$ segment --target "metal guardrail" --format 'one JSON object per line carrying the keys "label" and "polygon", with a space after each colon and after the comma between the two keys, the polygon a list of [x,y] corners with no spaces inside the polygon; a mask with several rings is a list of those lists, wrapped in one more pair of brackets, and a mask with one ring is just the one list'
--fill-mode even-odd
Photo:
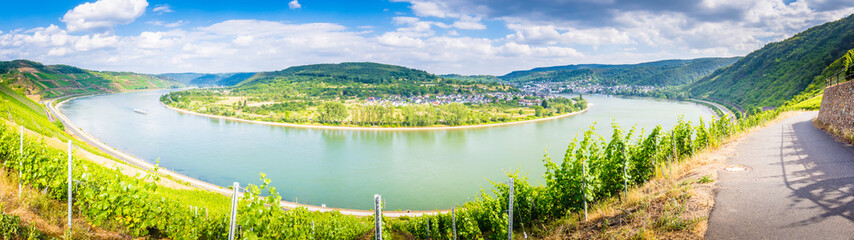
{"label": "metal guardrail", "polygon": [[845,68],[838,71],[829,77],[825,79],[825,88],[836,85],[837,84],[846,82],[852,80],[854,77],[854,64],[853,64],[851,65],[850,65]]}

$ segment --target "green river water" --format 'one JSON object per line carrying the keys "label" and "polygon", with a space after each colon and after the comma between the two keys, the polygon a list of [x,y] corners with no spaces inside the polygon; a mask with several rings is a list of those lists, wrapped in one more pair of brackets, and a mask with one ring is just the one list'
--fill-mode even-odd
{"label": "green river water", "polygon": [[[59,109],[79,127],[112,147],[150,162],[160,161],[161,166],[185,175],[222,186],[228,186],[234,182],[259,184],[259,172],[266,173],[285,200],[339,208],[372,209],[373,194],[382,194],[389,210],[423,210],[446,209],[474,198],[482,188],[490,189],[489,181],[507,181],[504,172],[518,169],[533,181],[541,181],[544,170],[542,160],[545,152],[557,160],[562,159],[566,146],[575,136],[596,122],[596,131],[605,136],[610,135],[612,120],[627,129],[635,125],[649,130],[657,124],[670,128],[681,115],[695,123],[701,116],[707,120],[713,116],[710,110],[696,104],[635,98],[624,98],[598,95],[584,96],[592,105],[589,111],[573,116],[552,120],[504,126],[464,129],[420,131],[333,130],[272,126],[216,119],[176,112],[161,105],[158,98],[168,90],[160,90],[84,97],[71,100]],[[137,114],[133,109],[141,109],[149,114]]]}

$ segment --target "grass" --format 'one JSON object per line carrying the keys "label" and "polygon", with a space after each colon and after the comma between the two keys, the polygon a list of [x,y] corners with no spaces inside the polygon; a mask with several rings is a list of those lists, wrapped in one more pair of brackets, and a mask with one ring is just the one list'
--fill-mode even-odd
{"label": "grass", "polygon": [[819,95],[803,101],[791,106],[792,109],[801,110],[818,110],[820,107],[822,101],[823,95],[824,94],[819,94]]}
{"label": "grass", "polygon": [[52,199],[37,189],[33,189],[28,186],[23,186],[21,197],[18,197],[18,180],[16,175],[3,171],[0,175],[0,208],[0,215],[4,215],[2,224],[16,225],[18,226],[8,226],[19,228],[13,232],[4,227],[5,230],[0,229],[0,235],[6,233],[18,236],[4,239],[27,239],[31,236],[37,239],[53,239],[57,238],[76,239],[122,239],[123,235],[116,232],[92,226],[83,219],[72,217],[72,231],[67,233],[67,204]]}
{"label": "grass", "polygon": [[[0,238],[5,239],[47,239],[46,235],[40,231],[33,225],[29,225],[22,222],[20,217],[16,215],[6,214],[0,211]],[[0,201],[0,210],[4,209],[4,204]]]}
{"label": "grass", "polygon": [[39,83],[48,88],[58,88],[59,86],[52,81],[48,80],[41,80],[43,81],[38,81]]}
{"label": "grass", "polygon": [[39,104],[20,94],[5,85],[0,84],[0,92],[4,93],[2,95],[2,99],[8,100],[13,102],[18,105],[25,106],[31,110],[38,114],[44,115],[43,110]]}
{"label": "grass", "polygon": [[[686,174],[681,176],[668,177],[660,176],[641,187],[630,190],[628,196],[621,199],[610,199],[592,206],[589,216],[589,220],[585,222],[583,212],[569,214],[567,218],[557,221],[534,232],[546,233],[545,239],[702,239],[710,210],[713,205],[708,203],[711,199],[710,191],[714,183],[709,176],[698,177],[694,174]],[[697,159],[691,159],[685,163],[665,168],[664,173],[672,170],[679,172],[700,166]]]}
{"label": "grass", "polygon": [[63,74],[45,73],[34,73],[37,75],[42,79],[63,79],[67,78],[67,75]]}
{"label": "grass", "polygon": [[821,129],[834,135],[839,140],[850,144],[854,144],[854,129],[850,128],[840,128],[836,126],[830,125],[832,124],[827,124],[817,120],[813,120],[813,125],[820,129]]}

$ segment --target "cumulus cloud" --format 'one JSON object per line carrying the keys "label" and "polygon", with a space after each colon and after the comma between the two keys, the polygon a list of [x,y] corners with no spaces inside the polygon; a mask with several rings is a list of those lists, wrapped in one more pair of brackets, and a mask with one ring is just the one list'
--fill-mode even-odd
{"label": "cumulus cloud", "polygon": [[[673,58],[743,55],[771,41],[779,40],[812,26],[846,16],[854,12],[853,3],[834,2],[836,8],[825,7],[830,0],[801,0],[789,3],[769,0],[736,0],[674,1],[669,4],[615,0],[510,1],[462,0],[408,0],[412,12],[399,14],[391,19],[392,29],[364,27],[351,28],[337,23],[300,23],[238,18],[189,28],[185,21],[167,22],[152,20],[148,24],[166,27],[127,36],[114,35],[110,30],[117,25],[134,21],[139,15],[110,13],[93,14],[97,9],[114,9],[113,2],[136,2],[129,0],[102,0],[77,6],[62,19],[69,26],[65,29],[56,26],[0,32],[0,59],[26,58],[49,63],[63,63],[100,70],[133,71],[151,73],[174,72],[215,72],[270,71],[297,65],[349,61],[370,61],[402,65],[426,70],[434,73],[499,74],[526,68],[583,63],[632,63]],[[579,9],[560,9],[569,2]],[[85,23],[72,28],[77,17]],[[470,34],[488,28],[483,34]],[[597,16],[584,19],[584,14]]]}
{"label": "cumulus cloud", "polygon": [[449,28],[451,27],[466,30],[481,30],[486,29],[485,25],[481,23],[481,18],[468,14],[455,13],[447,11],[448,7],[443,1],[429,1],[417,0],[413,1],[397,0],[411,3],[410,8],[416,16],[426,18],[446,18],[457,19],[452,23],[432,22],[434,26],[438,26],[444,28]]}
{"label": "cumulus cloud", "polygon": [[608,46],[614,49],[630,48],[690,53],[702,56],[741,55],[758,48],[770,41],[778,41],[812,26],[844,17],[854,12],[854,2],[847,0],[799,0],[786,3],[780,0],[752,0],[652,1],[614,0],[534,0],[528,1],[498,0],[402,0],[410,3],[415,15],[461,19],[452,26],[462,29],[481,27],[476,24],[464,24],[463,17],[482,19],[504,22],[506,27],[513,32],[505,40],[521,44],[505,48],[518,50],[525,45],[544,47],[565,47],[588,46],[597,51],[602,46]]}
{"label": "cumulus cloud", "polygon": [[[506,40],[457,36],[438,36],[418,27],[426,21],[414,17],[396,19],[400,26],[399,30],[374,35],[357,28],[351,29],[335,23],[308,23],[298,24],[248,19],[224,21],[205,26],[185,30],[176,28],[166,31],[146,31],[134,36],[120,36],[98,33],[75,36],[56,26],[0,34],[0,58],[23,58],[50,63],[72,63],[77,66],[99,70],[132,71],[150,73],[175,72],[189,72],[271,71],[302,64],[350,61],[369,61],[396,64],[422,69],[435,73],[496,74],[524,67],[566,62],[584,55],[571,48],[551,46],[535,46],[522,43],[509,44]],[[435,23],[426,24],[435,27]]]}
{"label": "cumulus cloud", "polygon": [[458,29],[467,30],[482,30],[486,29],[486,26],[482,23],[480,18],[475,18],[467,16],[463,16],[457,19],[457,21],[453,21],[455,22],[449,26],[451,26]]}
{"label": "cumulus cloud", "polygon": [[293,0],[289,2],[288,5],[290,9],[299,9],[301,8],[301,4],[297,1],[299,0]]}
{"label": "cumulus cloud", "polygon": [[69,32],[88,31],[109,31],[115,26],[121,24],[127,24],[132,22],[143,14],[149,3],[145,0],[99,0],[93,3],[89,2],[77,6],[73,9],[68,11],[61,19],[62,22],[66,23],[66,27]]}
{"label": "cumulus cloud", "polygon": [[577,44],[594,46],[620,44],[630,44],[634,42],[627,32],[618,30],[610,27],[603,28],[583,29],[578,29],[570,27],[560,27],[552,25],[536,25],[508,24],[507,28],[516,31],[507,38],[521,42],[536,44],[553,45],[557,44],[568,45],[573,45]]}

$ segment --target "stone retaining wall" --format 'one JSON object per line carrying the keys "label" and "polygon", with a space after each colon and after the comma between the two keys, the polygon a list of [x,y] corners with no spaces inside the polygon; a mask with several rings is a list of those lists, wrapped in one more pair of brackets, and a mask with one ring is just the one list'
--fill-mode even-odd
{"label": "stone retaining wall", "polygon": [[819,113],[817,118],[821,123],[829,125],[841,130],[854,131],[854,81],[847,82],[828,87],[825,89]]}

